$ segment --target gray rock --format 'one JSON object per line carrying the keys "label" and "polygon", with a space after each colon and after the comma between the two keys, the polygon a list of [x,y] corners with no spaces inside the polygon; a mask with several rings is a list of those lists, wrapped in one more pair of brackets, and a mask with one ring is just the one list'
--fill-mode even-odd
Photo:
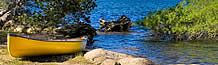
{"label": "gray rock", "polygon": [[125,54],[121,53],[120,53],[109,51],[102,49],[97,49],[90,51],[85,54],[84,57],[84,58],[93,62],[94,63],[104,65],[114,65],[118,64],[123,65],[130,64],[128,65],[133,65],[138,64],[136,65],[140,64],[138,65],[144,65],[153,64],[151,61],[145,58],[141,58]]}
{"label": "gray rock", "polygon": [[17,25],[16,30],[15,28],[14,32],[22,32],[25,27],[26,26],[21,25]]}
{"label": "gray rock", "polygon": [[116,61],[112,59],[107,59],[100,64],[102,65],[116,65]]}
{"label": "gray rock", "polygon": [[123,58],[125,59],[121,59],[117,62],[121,65],[152,65],[153,63],[153,62],[145,58]]}
{"label": "gray rock", "polygon": [[94,58],[93,61],[94,63],[98,65],[105,61],[105,59],[108,59],[105,57],[96,57],[98,58]]}
{"label": "gray rock", "polygon": [[93,61],[95,57],[96,58],[102,56],[106,54],[105,51],[106,50],[100,49],[97,49],[93,50],[89,52],[87,52],[84,56],[84,58],[89,59],[87,60]]}

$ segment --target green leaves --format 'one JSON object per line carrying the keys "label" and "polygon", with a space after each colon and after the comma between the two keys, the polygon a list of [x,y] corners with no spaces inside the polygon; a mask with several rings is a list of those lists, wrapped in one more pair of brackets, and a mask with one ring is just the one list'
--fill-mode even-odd
{"label": "green leaves", "polygon": [[[218,28],[218,8],[217,6],[218,2],[217,2],[214,0],[189,0],[187,1],[185,0],[178,5],[172,8],[168,8],[154,12],[150,14],[142,20],[139,22],[144,22],[143,23],[142,25],[153,30],[156,30],[156,32],[166,32],[162,34],[171,34],[171,36],[175,35],[177,35],[173,37],[175,38],[179,36],[187,37],[184,39],[192,38],[192,40],[196,39],[200,39],[204,38],[213,37],[217,38]],[[213,35],[213,36],[208,35],[210,34]],[[192,33],[192,32],[196,32],[197,33]],[[194,37],[189,37],[189,36],[193,36]],[[216,35],[213,34],[216,33]],[[142,23],[138,23],[140,24]],[[177,34],[178,33],[180,34]],[[186,34],[187,33],[189,34]]]}
{"label": "green leaves", "polygon": [[[23,15],[15,16],[19,19],[14,22],[20,24],[25,25],[29,25],[33,26],[37,28],[42,28],[42,29],[46,28],[51,27],[57,28],[60,24],[61,25],[65,26],[64,25],[80,23],[82,21],[86,23],[90,23],[90,22],[89,18],[91,10],[92,10],[98,5],[96,5],[94,0],[33,0],[25,2],[22,3],[26,5],[25,6],[32,7],[34,12],[31,12],[31,10],[27,10],[27,11],[22,10],[18,10],[16,11],[25,11],[23,12],[17,12],[22,14]],[[67,17],[65,16],[68,16],[68,20],[64,19]]]}

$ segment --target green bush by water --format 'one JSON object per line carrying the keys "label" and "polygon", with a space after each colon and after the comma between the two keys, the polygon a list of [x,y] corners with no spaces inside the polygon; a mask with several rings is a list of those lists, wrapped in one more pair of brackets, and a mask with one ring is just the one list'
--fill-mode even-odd
{"label": "green bush by water", "polygon": [[150,29],[156,33],[153,34],[162,36],[166,35],[169,36],[171,40],[199,40],[212,39],[216,39],[217,41],[218,33],[217,35],[218,31],[218,4],[217,0],[190,0],[186,1],[184,0],[174,7],[172,8],[168,8],[154,12],[151,13],[146,17],[142,20],[137,23],[141,25],[142,25],[149,29]]}

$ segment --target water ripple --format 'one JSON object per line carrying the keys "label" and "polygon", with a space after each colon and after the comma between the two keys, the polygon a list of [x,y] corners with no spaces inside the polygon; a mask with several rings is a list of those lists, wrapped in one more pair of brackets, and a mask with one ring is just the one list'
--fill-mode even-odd
{"label": "water ripple", "polygon": [[[124,53],[141,57],[146,57],[154,62],[158,64],[185,64],[189,63],[198,64],[218,64],[218,49],[217,42],[208,42],[210,41],[202,42],[159,42],[145,41],[145,39],[149,39],[148,38],[151,33],[151,32],[143,27],[138,27],[134,26],[129,30],[133,32],[124,32],[106,33],[102,33],[98,32],[98,35],[94,37],[94,40],[99,40],[94,42],[93,46],[88,47],[91,49],[100,48],[101,48],[113,51]],[[98,22],[101,17],[107,20],[111,20],[118,19],[121,15],[125,15],[131,19],[134,22],[141,19],[147,15],[149,11],[154,11],[158,9],[161,9],[175,6],[178,2],[182,1],[180,0],[97,0],[96,4],[97,3],[98,7],[97,7],[90,13],[92,14],[91,19],[92,23],[91,23],[93,27],[97,28],[100,26]]]}

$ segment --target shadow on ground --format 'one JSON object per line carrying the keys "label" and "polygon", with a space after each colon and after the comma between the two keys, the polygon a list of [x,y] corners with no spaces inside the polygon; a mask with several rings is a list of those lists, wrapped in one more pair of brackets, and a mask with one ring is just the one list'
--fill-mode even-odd
{"label": "shadow on ground", "polygon": [[75,57],[75,54],[67,54],[63,55],[59,55],[47,56],[35,56],[27,57],[23,57],[19,60],[23,61],[27,61],[38,62],[62,62],[66,61]]}
{"label": "shadow on ground", "polygon": [[83,52],[78,52],[70,54],[59,55],[55,55],[43,56],[37,56],[23,57],[19,60],[24,61],[38,62],[42,62],[40,63],[47,62],[64,62],[70,60],[68,59],[72,59],[76,57],[77,56],[82,56],[87,52],[85,51],[81,51]]}

